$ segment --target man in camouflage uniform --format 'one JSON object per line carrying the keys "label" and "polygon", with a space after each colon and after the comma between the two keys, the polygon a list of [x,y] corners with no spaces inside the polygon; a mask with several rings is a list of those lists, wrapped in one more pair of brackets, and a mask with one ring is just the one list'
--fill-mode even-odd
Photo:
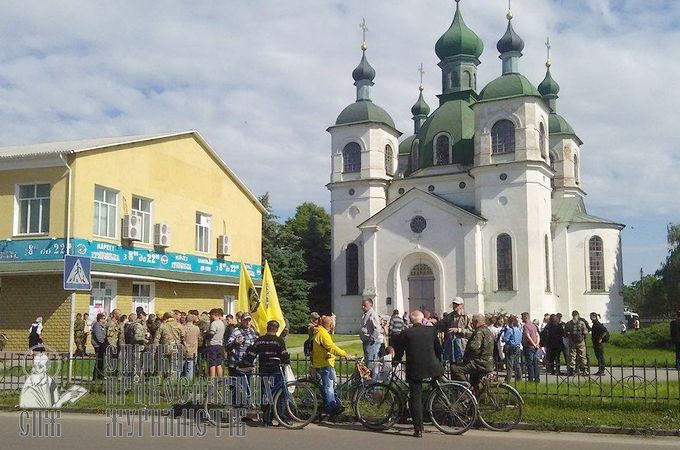
{"label": "man in camouflage uniform", "polygon": [[586,344],[586,336],[588,332],[587,328],[583,321],[580,320],[580,316],[578,311],[574,310],[572,313],[572,320],[565,324],[565,336],[569,342],[569,354],[570,358],[568,368],[568,375],[572,377],[575,373],[577,362],[578,364],[578,369],[581,373],[585,372]]}
{"label": "man in camouflage uniform", "polygon": [[183,344],[185,336],[184,328],[181,325],[175,318],[173,312],[166,312],[163,316],[163,322],[156,333],[154,341],[154,346],[161,346],[160,350],[167,360],[170,370],[178,376],[181,369],[181,363],[183,359],[180,350]]}
{"label": "man in camouflage uniform", "polygon": [[486,325],[485,315],[480,314],[472,316],[472,325],[473,331],[467,343],[462,362],[451,365],[451,376],[453,380],[462,381],[466,380],[465,375],[470,374],[470,383],[476,388],[479,384],[482,378],[493,370],[494,364],[493,356],[494,350],[494,338],[491,332]]}
{"label": "man in camouflage uniform", "polygon": [[117,352],[117,348],[124,344],[123,326],[120,322],[121,313],[118,309],[114,309],[111,313],[106,325],[106,332],[107,346],[112,347],[112,351],[115,353]]}
{"label": "man in camouflage uniform", "polygon": [[74,356],[85,356],[85,328],[86,324],[82,317],[82,313],[77,313],[74,323],[74,341],[76,346],[76,350]]}

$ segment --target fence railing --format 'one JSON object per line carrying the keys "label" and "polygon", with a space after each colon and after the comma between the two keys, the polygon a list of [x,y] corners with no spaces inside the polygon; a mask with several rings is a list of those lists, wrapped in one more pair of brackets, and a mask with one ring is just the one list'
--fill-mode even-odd
{"label": "fence railing", "polygon": [[[667,362],[640,360],[626,364],[622,361],[609,361],[602,375],[595,375],[596,367],[586,368],[586,372],[569,374],[565,366],[559,367],[556,373],[549,373],[543,365],[539,365],[538,381],[530,381],[527,376],[529,368],[524,360],[519,362],[519,374],[512,370],[508,381],[526,398],[549,399],[567,399],[586,403],[620,401],[630,401],[674,405],[680,404],[680,372]],[[93,356],[69,356],[65,354],[53,353],[48,355],[49,361],[48,373],[61,388],[74,384],[82,385],[92,392],[104,392],[104,379],[94,377],[98,359]],[[19,353],[0,353],[0,391],[20,391],[34,368],[34,357]],[[160,362],[166,357],[152,358],[150,365],[141,364],[142,355],[132,355],[132,365],[123,363],[117,359],[104,359],[104,376],[115,377],[144,374],[148,376],[171,372],[180,377],[179,368],[169,369]],[[310,361],[302,355],[293,355],[290,365],[297,378],[310,376]],[[354,371],[356,362],[338,359],[335,366],[339,384],[348,380]],[[207,377],[207,363],[204,358],[200,357],[195,360],[194,377],[198,379]],[[366,361],[367,365],[373,369],[376,376],[388,362],[376,361]],[[495,370],[500,381],[506,380],[507,370],[500,361]],[[449,374],[448,367],[445,367],[445,377]],[[403,377],[403,367],[399,367],[400,373]],[[182,361],[175,361],[180,366]]]}

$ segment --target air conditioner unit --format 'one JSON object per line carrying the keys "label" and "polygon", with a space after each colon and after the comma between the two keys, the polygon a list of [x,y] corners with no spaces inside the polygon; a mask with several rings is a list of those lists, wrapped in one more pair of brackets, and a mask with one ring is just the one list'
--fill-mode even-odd
{"label": "air conditioner unit", "polygon": [[142,218],[138,216],[134,215],[125,215],[123,219],[123,223],[122,236],[124,240],[134,241],[138,241],[142,239]]}
{"label": "air conditioner unit", "polygon": [[171,230],[168,224],[161,223],[157,223],[154,227],[154,245],[158,247],[169,247],[171,242]]}
{"label": "air conditioner unit", "polygon": [[220,235],[218,238],[218,249],[217,247],[218,256],[227,256],[231,255],[231,238],[227,235]]}

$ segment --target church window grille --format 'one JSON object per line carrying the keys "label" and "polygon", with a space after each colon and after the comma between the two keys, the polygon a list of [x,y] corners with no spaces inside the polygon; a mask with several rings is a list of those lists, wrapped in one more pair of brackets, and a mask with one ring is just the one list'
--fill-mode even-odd
{"label": "church window grille", "polygon": [[360,172],[361,168],[361,148],[359,144],[355,142],[351,142],[344,147],[343,152],[343,173],[349,173]]}
{"label": "church window grille", "polygon": [[515,126],[510,120],[500,120],[494,124],[491,131],[492,139],[492,153],[497,154],[506,153],[515,151]]}
{"label": "church window grille", "polygon": [[419,215],[414,217],[413,217],[410,223],[410,227],[413,232],[416,233],[420,234],[421,233],[425,230],[427,226],[427,222],[425,218]]}
{"label": "church window grille", "polygon": [[600,236],[593,236],[589,241],[589,261],[590,283],[590,290],[596,292],[605,292],[604,275],[603,242]]}
{"label": "church window grille", "polygon": [[357,245],[352,243],[352,244],[347,245],[346,251],[346,295],[359,295],[359,258]]}
{"label": "church window grille", "polygon": [[451,163],[450,154],[451,146],[449,137],[446,135],[442,135],[437,138],[436,143],[436,154],[435,165],[447,165]]}
{"label": "church window grille", "polygon": [[513,272],[512,249],[512,238],[507,234],[500,234],[497,239],[497,267],[498,291],[512,291],[514,287],[513,284]]}
{"label": "church window grille", "polygon": [[432,276],[434,275],[432,270],[430,266],[426,264],[421,263],[416,265],[411,269],[410,276],[411,277],[428,276]]}

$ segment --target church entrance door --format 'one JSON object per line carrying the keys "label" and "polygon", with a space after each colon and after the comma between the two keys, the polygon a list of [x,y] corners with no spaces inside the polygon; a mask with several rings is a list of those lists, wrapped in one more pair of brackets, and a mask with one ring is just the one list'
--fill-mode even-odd
{"label": "church entrance door", "polygon": [[433,271],[429,265],[420,263],[414,266],[408,278],[409,286],[409,310],[421,309],[421,311],[426,310],[434,314],[435,296],[435,279]]}

